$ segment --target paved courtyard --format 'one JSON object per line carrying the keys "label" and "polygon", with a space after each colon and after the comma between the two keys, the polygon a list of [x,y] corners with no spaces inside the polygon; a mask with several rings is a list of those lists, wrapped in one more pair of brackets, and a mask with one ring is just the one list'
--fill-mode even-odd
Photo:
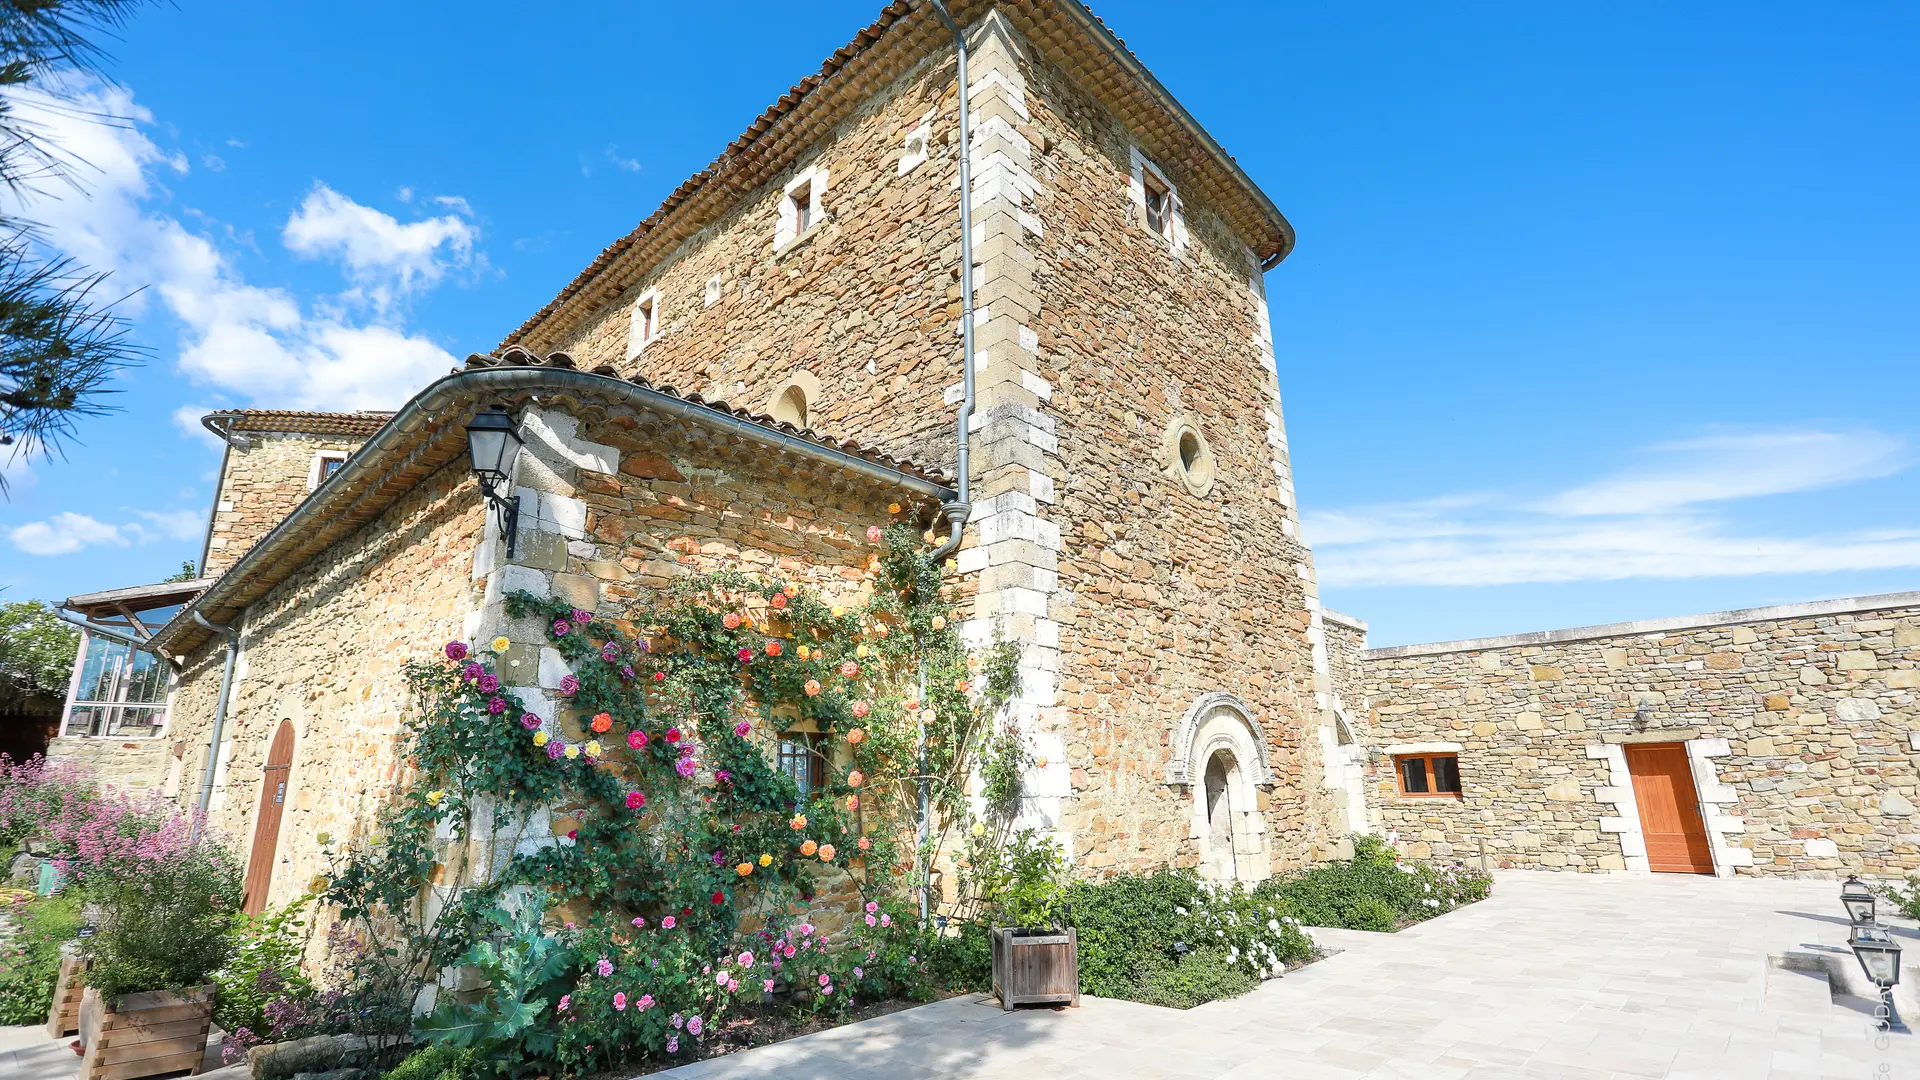
{"label": "paved courtyard", "polygon": [[[1395,935],[1317,931],[1323,944],[1344,951],[1241,997],[1185,1012],[1088,998],[1079,1010],[1004,1012],[978,996],[959,998],[660,1074],[678,1079],[863,1080],[870,1078],[1300,1078],[1471,1078],[1810,1080],[1920,1077],[1920,1036],[1889,1036],[1877,1047],[1864,998],[1834,998],[1826,976],[1772,966],[1769,957],[1793,954],[1804,967],[1826,963],[1862,990],[1845,931],[1834,882],[1613,876],[1503,872],[1491,900]],[[1920,978],[1920,936],[1907,924],[1904,1010],[1920,1019],[1910,991]]]}
{"label": "paved courtyard", "polygon": [[[1343,951],[1242,997],[1185,1012],[1088,997],[1080,1009],[1003,1011],[975,994],[660,1074],[678,1079],[867,1080],[923,1077],[1040,1080],[1135,1078],[1389,1078],[1611,1080],[1659,1076],[1673,1080],[1884,1080],[1920,1078],[1920,1036],[1890,1036],[1877,1046],[1865,998],[1845,994],[1866,989],[1848,949],[1834,882],[1607,876],[1502,872],[1491,900],[1395,935],[1315,930],[1323,945]],[[36,1028],[0,1029],[0,1079],[65,1080],[76,1067],[72,1053]],[[1907,923],[1898,930],[1908,950],[1902,1010],[1920,1019],[1920,933]],[[1837,999],[1826,975],[1776,966],[1773,956],[1840,975]]]}

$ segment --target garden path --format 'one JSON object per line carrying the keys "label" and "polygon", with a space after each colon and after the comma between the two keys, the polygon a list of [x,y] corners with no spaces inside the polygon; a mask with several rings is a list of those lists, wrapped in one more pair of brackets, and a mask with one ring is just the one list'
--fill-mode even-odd
{"label": "garden path", "polygon": [[[1002,1010],[973,994],[655,1075],[676,1080],[871,1080],[919,1077],[1064,1080],[1126,1078],[1341,1080],[1366,1076],[1455,1080],[1664,1078],[1668,1080],[1813,1080],[1920,1076],[1920,1035],[1892,1035],[1877,1047],[1864,1000],[1843,993],[1865,985],[1844,943],[1847,932],[1835,882],[1498,872],[1493,898],[1394,935],[1316,930],[1322,945],[1344,951],[1237,998],[1185,1012],[1089,997],[1078,1010]],[[1919,1023],[1920,932],[1907,922],[1898,930],[1907,948],[1902,1010]],[[1843,995],[1830,993],[1828,977],[1778,968],[1768,958],[1792,954],[1831,966]]]}

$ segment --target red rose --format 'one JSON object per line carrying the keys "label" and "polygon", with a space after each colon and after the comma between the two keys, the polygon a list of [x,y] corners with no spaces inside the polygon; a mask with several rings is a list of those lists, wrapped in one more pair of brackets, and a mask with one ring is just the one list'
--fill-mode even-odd
{"label": "red rose", "polygon": [[717,890],[711,895],[711,902],[717,905],[724,903],[724,894],[720,891]]}
{"label": "red rose", "polygon": [[666,679],[666,673],[663,671],[657,671],[653,673],[653,680],[660,683]]}
{"label": "red rose", "polygon": [[669,743],[676,743],[680,741],[682,737],[681,732],[676,728],[669,728],[665,735],[665,740]]}

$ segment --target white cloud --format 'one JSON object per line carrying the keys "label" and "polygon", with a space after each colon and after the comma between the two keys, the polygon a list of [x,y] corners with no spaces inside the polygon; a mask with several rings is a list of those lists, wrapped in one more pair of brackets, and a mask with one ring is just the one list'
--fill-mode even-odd
{"label": "white cloud", "polygon": [[[456,213],[405,224],[384,212],[358,203],[321,183],[308,193],[286,223],[282,237],[290,251],[307,258],[328,257],[339,259],[357,290],[382,311],[398,299],[439,283],[450,270],[471,266],[478,229]],[[464,200],[452,200],[457,211],[466,211]],[[435,200],[446,207],[448,200]]]}
{"label": "white cloud", "polygon": [[54,556],[74,553],[90,546],[109,546],[126,547],[131,542],[122,533],[121,527],[104,523],[89,516],[63,511],[48,520],[25,523],[10,530],[9,537],[14,546],[25,553],[38,556]]}
{"label": "white cloud", "polygon": [[176,408],[171,415],[171,419],[180,432],[194,441],[200,442],[210,449],[217,451],[223,447],[223,441],[203,425],[202,418],[213,412],[218,411],[217,407],[203,404],[187,404]]}
{"label": "white cloud", "polygon": [[150,527],[142,526],[135,522],[125,527],[136,531],[134,535],[143,540],[155,539],[194,540],[203,538],[206,527],[205,514],[191,510],[159,511],[136,510],[136,514],[148,522]]}
{"label": "white cloud", "polygon": [[1554,514],[1591,515],[1658,512],[1703,503],[1803,491],[1889,475],[1905,468],[1905,440],[1874,431],[1837,432],[1795,430],[1717,435],[1652,447],[1649,452],[1666,458],[1655,467],[1572,489],[1543,502],[1541,509]]}
{"label": "white cloud", "polygon": [[[352,288],[347,297],[372,302],[371,320],[361,325],[326,305],[304,306],[285,290],[250,285],[216,242],[172,216],[149,209],[165,194],[159,178],[188,169],[185,157],[164,153],[142,131],[153,119],[125,87],[82,85],[68,104],[26,90],[11,93],[13,106],[70,156],[85,163],[78,176],[84,191],[55,185],[28,196],[34,218],[44,223],[47,242],[93,269],[113,271],[112,285],[124,291],[151,286],[130,301],[128,313],[140,314],[157,298],[181,324],[180,369],[192,380],[270,407],[322,409],[395,408],[417,389],[455,365],[453,355],[395,323],[393,301],[443,280],[448,271],[473,264],[476,229],[454,215],[405,225],[321,185],[309,194],[287,222],[286,242],[300,254],[339,257]],[[124,118],[119,123],[100,123],[100,116]]]}
{"label": "white cloud", "polygon": [[1651,467],[1597,480],[1532,502],[1476,493],[1312,514],[1305,526],[1323,583],[1334,586],[1433,585],[1459,586],[1852,571],[1920,567],[1920,529],[1830,530],[1791,535],[1742,527],[1725,508],[1735,500],[1807,491],[1894,474],[1905,467],[1905,443],[1884,433],[1798,430],[1713,436],[1650,448]]}

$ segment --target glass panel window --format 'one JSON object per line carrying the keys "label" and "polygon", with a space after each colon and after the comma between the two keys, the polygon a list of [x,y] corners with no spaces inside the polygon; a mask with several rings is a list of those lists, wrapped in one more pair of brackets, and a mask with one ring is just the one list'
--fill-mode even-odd
{"label": "glass panel window", "polygon": [[1424,794],[1428,792],[1426,765],[1426,759],[1419,757],[1406,757],[1398,759],[1402,792],[1406,794]]}
{"label": "glass panel window", "polygon": [[1457,755],[1449,753],[1413,756],[1402,756],[1395,759],[1400,795],[1404,797],[1437,797],[1460,798],[1461,788]]}
{"label": "glass panel window", "polygon": [[164,662],[152,653],[101,636],[88,635],[81,671],[63,735],[140,736],[157,734],[164,724],[169,672]]}
{"label": "glass panel window", "polygon": [[803,800],[824,784],[824,762],[822,754],[824,736],[816,733],[792,732],[782,736],[779,746],[778,767],[793,778]]}

